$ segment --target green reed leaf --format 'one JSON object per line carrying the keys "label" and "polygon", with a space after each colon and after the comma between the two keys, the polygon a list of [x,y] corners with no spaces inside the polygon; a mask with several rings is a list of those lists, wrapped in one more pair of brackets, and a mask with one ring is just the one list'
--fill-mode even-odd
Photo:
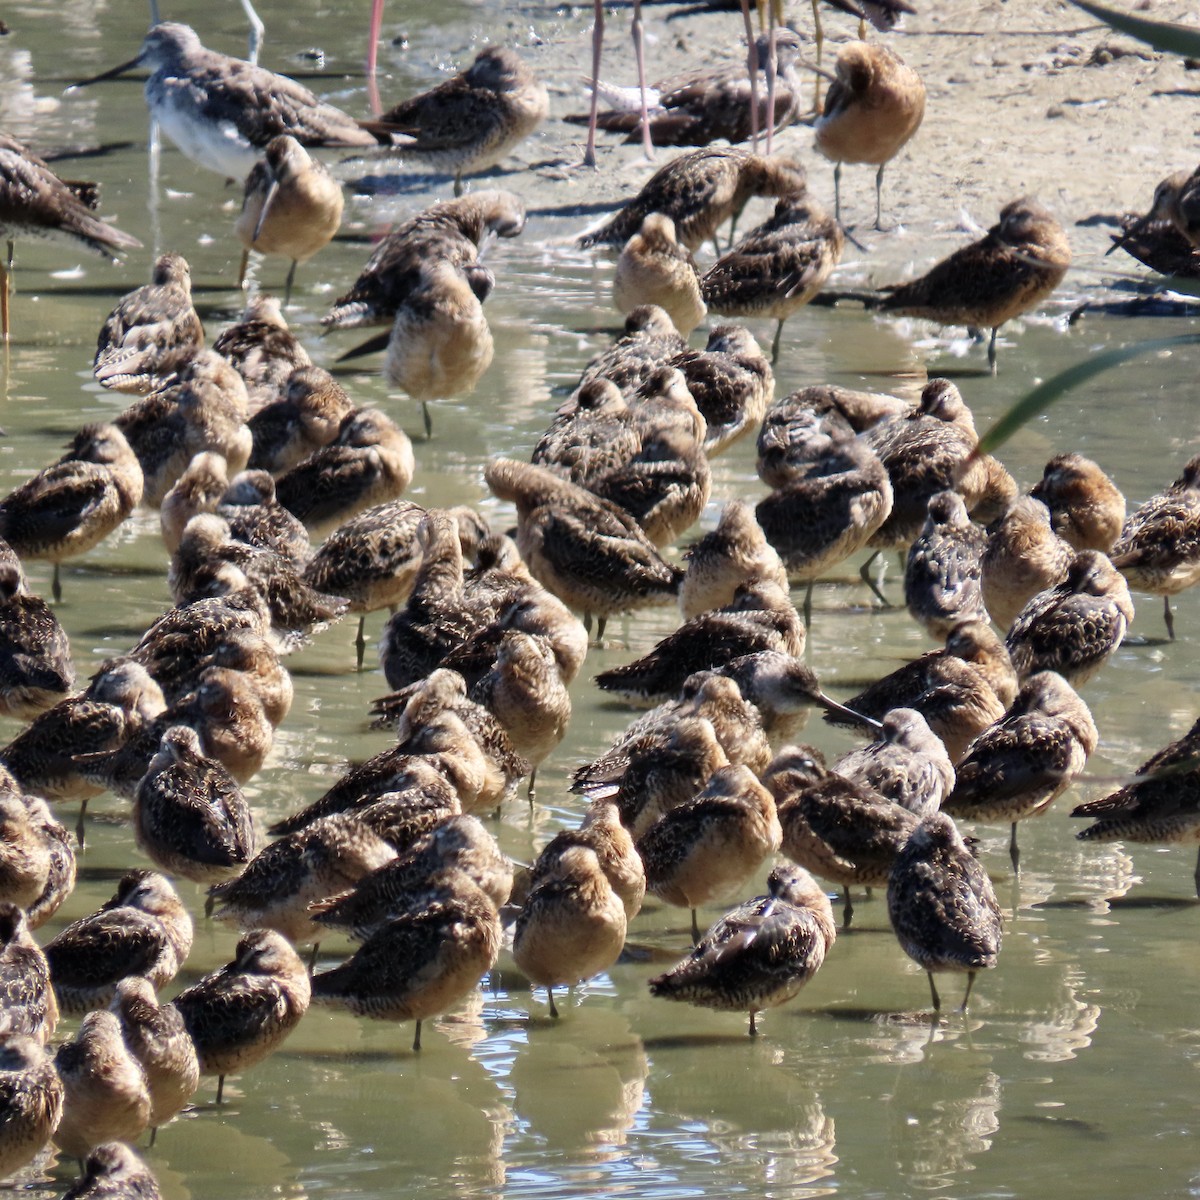
{"label": "green reed leaf", "polygon": [[1148,44],[1157,50],[1187,56],[1200,56],[1200,28],[1173,23],[1153,21],[1131,15],[1088,0],[1071,0],[1075,5],[1109,25],[1116,30]]}

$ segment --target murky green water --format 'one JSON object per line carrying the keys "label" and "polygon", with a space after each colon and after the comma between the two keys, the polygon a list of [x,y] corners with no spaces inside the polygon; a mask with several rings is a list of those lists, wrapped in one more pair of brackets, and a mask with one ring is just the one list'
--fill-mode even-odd
{"label": "murky green water", "polygon": [[[1009,919],[999,968],[980,983],[972,1016],[932,1028],[919,1015],[927,985],[895,945],[881,899],[858,906],[858,923],[796,1003],[768,1015],[752,1044],[741,1019],[651,1001],[644,981],[686,948],[685,914],[649,905],[630,933],[639,955],[581,991],[555,1024],[506,956],[477,997],[431,1029],[419,1057],[408,1051],[412,1031],[313,1010],[281,1052],[232,1086],[220,1111],[206,1082],[194,1111],[165,1131],[148,1157],[168,1197],[518,1196],[889,1196],[927,1192],[966,1196],[1185,1194],[1199,1185],[1199,962],[1190,852],[1078,846],[1065,813],[1091,782],[1021,832],[1026,871],[1017,887],[1009,875],[1004,830],[983,828],[983,851]],[[90,381],[94,336],[116,296],[146,279],[153,249],[178,249],[191,260],[202,315],[213,334],[239,309],[232,222],[241,194],[165,149],[157,198],[148,190],[141,85],[121,82],[61,100],[62,83],[131,56],[146,25],[143,5],[42,1],[7,8],[12,34],[0,41],[0,125],[40,147],[120,142],[132,145],[63,172],[95,175],[105,183],[103,210],[148,244],[119,269],[52,247],[20,244],[0,469],[4,489],[52,459],[72,429],[123,407]],[[497,245],[489,258],[499,282],[487,310],[497,342],[496,363],[469,401],[436,406],[434,442],[420,445],[412,498],[427,503],[478,502],[500,528],[512,513],[485,497],[480,466],[489,454],[525,456],[556,402],[616,322],[608,303],[612,263],[554,243],[589,220],[553,213],[597,198],[593,178],[561,170],[579,155],[574,133],[554,121],[518,157],[540,169],[504,178],[535,209],[523,238]],[[1035,380],[1102,347],[1163,332],[1160,324],[1088,317],[1067,332],[1038,320],[1006,340],[999,379],[980,376],[981,348],[957,359],[925,329],[881,323],[850,309],[811,309],[793,322],[778,369],[781,392],[819,381],[914,391],[924,362],[955,371],[982,428]],[[1098,459],[1136,502],[1168,481],[1195,446],[1194,355],[1176,352],[1100,380],[1026,429],[1002,455],[1026,487],[1053,452],[1075,448]],[[335,628],[292,661],[298,695],[269,764],[248,790],[264,821],[316,797],[347,763],[386,744],[364,727],[368,701],[385,689],[379,672],[353,673],[352,628]],[[1086,692],[1102,734],[1090,773],[1120,774],[1193,722],[1200,602],[1180,598],[1175,645],[1127,645]],[[438,67],[487,37],[546,41],[530,57],[572,64],[556,81],[555,113],[574,107],[574,75],[584,60],[590,7],[569,11],[489,3],[415,6],[389,13],[388,33],[406,32],[410,48],[383,51],[385,101],[436,81]],[[114,539],[65,571],[62,613],[81,671],[131,644],[168,601],[156,516],[142,513]],[[498,829],[506,850],[523,859],[580,810],[564,786],[574,763],[602,748],[628,718],[596,698],[589,676],[650,646],[673,622],[666,613],[641,615],[616,631],[630,646],[594,654],[573,692],[577,712],[567,741],[541,773],[537,813],[513,806]],[[810,659],[836,695],[929,646],[903,610],[877,611],[850,569],[818,587]],[[261,4],[269,31],[263,61],[292,73],[316,69],[297,54],[319,45],[329,79],[315,86],[354,113],[367,111],[360,70],[367,5],[346,0],[319,6]],[[384,205],[351,202],[346,236],[302,270],[291,318],[319,362],[329,363],[350,341],[319,340],[318,316],[356,275]],[[139,861],[119,802],[100,799],[77,891],[45,935],[108,898],[116,874]],[[943,250],[944,218],[911,213],[907,240],[872,238],[872,257],[846,263],[846,280]],[[166,15],[195,23],[211,46],[241,53],[244,24],[233,0],[168,4]],[[717,461],[710,524],[724,498],[762,495],[747,443]],[[235,937],[201,922],[183,983],[227,960]],[[357,400],[383,404],[416,433],[420,414],[367,373],[345,380]],[[1135,633],[1161,637],[1158,603],[1142,598]],[[410,212],[447,189],[437,184],[396,201],[388,211]],[[850,743],[816,722],[810,737],[831,753]],[[633,183],[643,172],[624,151],[613,157]],[[280,263],[257,267],[268,287],[283,283]],[[33,565],[33,586],[48,590],[48,569]],[[183,885],[198,914],[202,895]],[[807,157],[807,134],[791,135]]]}

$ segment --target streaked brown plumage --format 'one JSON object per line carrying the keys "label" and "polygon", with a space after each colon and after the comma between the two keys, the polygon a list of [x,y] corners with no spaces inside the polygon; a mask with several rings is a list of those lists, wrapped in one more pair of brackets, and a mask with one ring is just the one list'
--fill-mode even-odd
{"label": "streaked brown plumage", "polygon": [[905,602],[909,612],[935,639],[945,638],[960,621],[988,619],[981,588],[981,557],[987,542],[987,533],[971,521],[962,497],[955,491],[940,492],[930,498],[925,525],[909,549],[904,580]]}
{"label": "streaked brown plumage", "polygon": [[52,1060],[37,1040],[9,1030],[0,1039],[0,1178],[6,1180],[33,1160],[49,1142],[61,1119],[63,1100],[63,1087]]}
{"label": "streaked brown plumage", "polygon": [[75,673],[68,636],[50,606],[40,597],[29,594],[19,563],[12,555],[12,562],[0,558],[0,714],[30,720],[62,700],[75,686]]}
{"label": "streaked brown plumage", "polygon": [[130,1147],[121,1142],[112,1141],[95,1147],[84,1162],[81,1175],[64,1194],[62,1200],[161,1200],[161,1193],[153,1174]]}
{"label": "streaked brown plumage", "polygon": [[656,304],[666,312],[682,336],[687,337],[703,319],[707,310],[700,293],[699,273],[692,253],[677,241],[673,219],[661,213],[650,213],[644,218],[640,229],[627,242],[617,262],[613,286],[614,302],[619,312],[627,313],[640,304]]}
{"label": "streaked brown plumage", "polygon": [[1093,549],[1109,553],[1121,533],[1126,514],[1125,498],[1113,482],[1095,462],[1077,453],[1055,455],[1046,465],[1042,478],[1029,493],[1050,509],[1052,526],[1057,534],[1076,550]]}
{"label": "streaked brown plumage", "polygon": [[312,365],[308,353],[288,327],[278,297],[260,292],[249,298],[238,321],[224,329],[213,342],[212,349],[226,359],[242,376],[247,388],[250,412],[255,415],[263,408],[282,400],[293,372]]}
{"label": "streaked brown plumage", "polygon": [[1022,496],[1012,503],[1003,517],[989,529],[987,543],[980,561],[982,595],[987,612],[1000,628],[1007,629],[1024,606],[1037,593],[1056,586],[1064,580],[1074,554],[1071,546],[1052,529],[1050,512],[1042,501],[1031,496]]}
{"label": "streaked brown plumage", "polygon": [[885,715],[876,741],[867,746],[843,754],[834,764],[833,771],[876,788],[884,795],[921,816],[936,811],[954,786],[955,774],[944,744],[931,730],[921,714],[909,708],[894,708]]}
{"label": "streaked brown plumage", "polygon": [[27,1036],[41,1045],[48,1044],[58,1026],[59,1010],[46,957],[32,937],[24,912],[16,905],[6,901],[0,903],[0,1007],[6,1015],[7,1034]]}
{"label": "streaked brown plumage", "polygon": [[354,410],[353,402],[329,372],[319,366],[297,367],[288,377],[280,399],[255,411],[247,422],[252,436],[252,451],[247,465],[252,469],[265,469],[276,475],[282,474],[337,438],[343,422]]}

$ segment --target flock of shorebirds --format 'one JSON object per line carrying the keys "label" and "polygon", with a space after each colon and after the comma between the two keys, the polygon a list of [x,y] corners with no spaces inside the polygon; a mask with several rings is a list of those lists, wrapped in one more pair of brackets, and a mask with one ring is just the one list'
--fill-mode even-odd
{"label": "flock of shorebirds", "polygon": [[[49,1141],[87,1166],[69,1196],[152,1197],[158,1189],[127,1144],[180,1112],[205,1076],[243,1072],[277,1048],[315,1002],[415,1026],[454,1007],[495,965],[503,947],[548,1000],[614,965],[647,893],[691,913],[693,950],[648,985],[655,995],[750,1015],[789,1001],[820,967],[838,932],[831,900],[814,875],[843,889],[842,926],[852,922],[851,888],[881,886],[902,949],[928,972],[935,1020],[938,971],[975,976],[998,962],[1002,920],[990,880],[955,821],[1008,823],[1016,871],[1018,822],[1043,812],[1082,772],[1099,733],[1078,688],[1106,664],[1134,619],[1129,589],[1160,595],[1172,639],[1170,596],[1200,581],[1200,457],[1133,513],[1099,465],[1075,453],[1055,455],[1028,496],[980,443],[969,408],[952,382],[932,379],[916,403],[824,385],[777,397],[771,359],[743,326],[715,325],[702,351],[686,341],[705,316],[768,316],[782,323],[822,289],[847,234],[810,198],[798,163],[731,145],[790,124],[801,112],[798,36],[780,27],[754,47],[765,96],[742,64],[627,92],[593,86],[592,127],[698,148],[674,158],[579,243],[620,249],[613,300],[627,314],[624,335],[592,361],[525,461],[492,459],[485,480],[517,513],[511,537],[467,507],[426,509],[402,498],[416,469],[412,442],[383,411],[358,406],[288,330],[280,301],[261,295],[207,348],[183,256],[167,252],[102,323],[93,370],[101,386],[137,396],[115,421],[81,428],[64,456],[0,499],[0,710],[28,724],[0,753],[0,1177],[23,1169]],[[460,181],[502,159],[547,116],[547,92],[513,50],[489,46],[462,75],[367,122],[354,121],[287,79],[205,49],[188,26],[156,24],[132,64],[150,68],[145,98],[162,131],[201,166],[247,181],[237,233],[245,248],[301,264],[324,248],[341,223],[342,189],[305,147],[346,146],[415,159]],[[481,256],[490,238],[520,236],[526,209],[514,193],[479,189],[433,205],[392,229],[324,322],[333,328],[390,327],[355,353],[384,350],[387,380],[425,405],[473,389],[494,356],[483,305],[496,281]],[[262,766],[293,696],[284,656],[346,614],[366,615],[390,608],[379,657],[391,691],[375,713],[397,740],[260,838],[241,786]],[[504,857],[486,823],[561,743],[572,713],[569,688],[612,615],[678,604],[683,623],[642,658],[598,675],[599,689],[647,711],[574,778],[585,814],[523,867]],[[175,606],[78,691],[68,641],[50,605],[27,590],[23,561],[61,562],[92,550],[141,505],[159,510]],[[943,645],[839,704],[804,662],[806,622],[790,596],[862,550],[903,552],[906,608]],[[1071,257],[1062,227],[1033,199],[1014,199],[984,238],[873,301],[882,309],[985,330],[995,330],[1041,301],[1061,282]],[[893,51],[859,40],[840,50],[815,139],[830,160],[884,167],[921,124],[925,88]],[[1077,807],[1086,840],[1200,841],[1200,723],[1113,795]],[[139,243],[90,213],[88,185],[64,182],[24,145],[0,144],[0,224],[10,244],[55,235],[110,255]],[[127,798],[137,849],[155,869],[131,869],[107,904],[38,945],[33,936],[71,893],[88,800],[106,790]],[[169,876],[208,885],[208,914],[245,931],[233,961],[162,1004],[156,996],[188,957],[193,923]],[[711,457],[754,435],[766,498],[725,503],[719,523],[675,560],[661,554],[693,526],[712,496]],[[1194,176],[1171,176],[1125,241],[1161,219],[1199,246]],[[792,740],[812,706],[872,739],[833,763]],[[774,216],[733,243],[702,276],[692,255],[755,197],[775,198]],[[739,904],[702,932],[696,910],[739,896],[780,851],[764,895]],[[362,944],[340,965],[313,973],[318,943],[339,931]],[[48,1053],[60,1012],[85,1014],[74,1037]],[[48,804],[79,802],[74,840]]]}

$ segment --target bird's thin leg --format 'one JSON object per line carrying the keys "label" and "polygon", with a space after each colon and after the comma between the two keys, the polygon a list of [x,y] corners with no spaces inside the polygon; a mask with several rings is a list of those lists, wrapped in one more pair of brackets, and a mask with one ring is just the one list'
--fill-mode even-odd
{"label": "bird's thin leg", "polygon": [[[824,37],[819,10],[819,0],[811,0],[814,22],[814,37],[816,48],[816,66],[820,68]],[[821,77],[820,73],[814,73],[814,110],[820,113],[821,105]]]}
{"label": "bird's thin leg", "polygon": [[308,965],[308,972],[310,976],[314,973],[316,963],[319,949],[319,942],[314,942],[309,958]]}
{"label": "bird's thin leg", "polygon": [[454,185],[454,197],[458,198],[462,196],[463,192],[462,174],[461,171],[455,174]]}
{"label": "bird's thin leg", "polygon": [[1170,605],[1169,596],[1164,595],[1164,618],[1169,640],[1174,641],[1175,637],[1173,616]]}
{"label": "bird's thin leg", "polygon": [[285,310],[289,306],[292,289],[298,263],[293,260],[285,282],[285,289],[284,306]]}
{"label": "bird's thin leg", "polygon": [[419,1052],[421,1049],[421,1021],[417,1020],[415,1024],[415,1029],[414,1040],[412,1046],[413,1052]]}
{"label": "bird's thin leg", "polygon": [[151,1129],[151,1133],[148,1146],[153,1147],[155,1144],[157,1136],[157,1126],[153,1126]]}
{"label": "bird's thin leg", "polygon": [[644,45],[644,30],[641,7],[641,0],[634,0],[632,28],[632,38],[634,47],[640,96],[640,104],[643,150],[647,159],[654,160],[654,151],[649,122]]}
{"label": "bird's thin leg", "polygon": [[591,99],[589,113],[588,131],[583,163],[586,167],[596,167],[596,136],[598,116],[598,86],[603,42],[604,22],[603,0],[594,0],[594,19],[592,53]]}
{"label": "bird's thin leg", "polygon": [[890,603],[880,589],[871,574],[870,568],[881,552],[877,548],[860,567],[860,577],[885,607],[891,607]]}
{"label": "bird's thin leg", "polygon": [[243,249],[241,257],[237,282],[237,287],[239,290],[243,288],[247,269],[249,262],[249,255],[250,253],[248,249]]}
{"label": "bird's thin leg", "polygon": [[0,266],[0,271],[3,275],[3,285],[0,291],[0,323],[2,327],[3,340],[8,343],[10,334],[10,298],[11,278],[14,250],[14,243],[10,240],[7,244],[7,258],[5,263]]}
{"label": "bird's thin leg", "polygon": [[1194,880],[1196,888],[1197,896],[1200,899],[1200,851],[1198,851],[1196,865],[1194,873]]}
{"label": "bird's thin leg", "polygon": [[88,800],[86,796],[81,802],[76,828],[77,844],[82,849],[85,842],[85,819]]}
{"label": "bird's thin leg", "polygon": [[365,613],[360,616],[355,644],[356,650],[356,663],[358,671],[362,672],[365,653],[365,638],[364,634],[365,620]]}
{"label": "bird's thin leg", "polygon": [[368,98],[372,113],[376,117],[381,114],[382,108],[377,85],[377,50],[381,32],[384,1],[380,0],[372,0],[369,29],[369,38],[367,60],[367,78]]}
{"label": "bird's thin leg", "polygon": [[849,929],[850,928],[854,911],[850,890],[848,885],[844,885],[843,890],[844,901],[843,908],[843,929]]}
{"label": "bird's thin leg", "polygon": [[766,112],[766,134],[765,153],[770,156],[773,150],[773,140],[776,122],[775,113],[775,103],[777,83],[777,54],[774,37],[776,21],[776,11],[774,3],[769,3],[768,8],[768,50],[766,67],[767,89]]}
{"label": "bird's thin leg", "polygon": [[52,579],[52,595],[56,604],[61,603],[62,595],[60,576],[60,564],[55,561]]}
{"label": "bird's thin leg", "polygon": [[757,44],[753,29],[749,0],[740,0],[748,49],[748,64],[750,75],[750,129],[752,150],[757,153],[759,130],[758,64]]}
{"label": "bird's thin leg", "polygon": [[988,361],[990,372],[994,377],[997,373],[996,344],[999,326],[992,328],[991,336],[988,348]]}
{"label": "bird's thin leg", "polygon": [[257,65],[259,52],[265,32],[265,26],[253,7],[250,0],[241,0],[241,4],[251,26],[249,38],[248,62]]}
{"label": "bird's thin leg", "polygon": [[836,162],[834,169],[835,195],[835,218],[839,224],[841,223],[840,198],[840,182],[842,167],[841,162]]}
{"label": "bird's thin leg", "polygon": [[607,616],[599,616],[597,620],[597,635],[596,642],[597,646],[601,646],[603,642],[603,638],[606,627],[607,620]]}
{"label": "bird's thin leg", "polygon": [[750,1038],[757,1037],[756,1016],[756,1011],[751,1009],[749,1016],[750,1016],[749,1033]]}
{"label": "bird's thin leg", "polygon": [[876,175],[876,190],[877,206],[875,228],[878,231],[882,231],[882,210],[881,206],[882,202],[882,186],[884,170],[886,164],[881,164]]}
{"label": "bird's thin leg", "polygon": [[698,926],[696,908],[691,908],[691,931],[693,944],[699,943],[700,938],[700,932]]}
{"label": "bird's thin leg", "polygon": [[218,1089],[216,1099],[216,1103],[218,1106],[222,1104],[223,1100],[223,1091],[225,1075],[220,1073],[218,1083]]}
{"label": "bird's thin leg", "polygon": [[548,985],[548,996],[550,1016],[554,1019],[558,1019],[559,1013],[555,1004],[553,989],[553,985]]}
{"label": "bird's thin leg", "polygon": [[968,981],[962,1004],[959,1011],[965,1014],[968,1010],[969,999],[977,973],[971,970],[968,974]]}
{"label": "bird's thin leg", "polygon": [[427,441],[432,438],[432,425],[431,414],[427,402],[422,399],[422,410],[424,422],[424,427]]}
{"label": "bird's thin leg", "polygon": [[1017,822],[1013,821],[1011,825],[1010,846],[1010,858],[1014,872],[1014,874],[1019,874],[1019,867],[1020,853],[1017,841]]}
{"label": "bird's thin leg", "polygon": [[936,988],[932,972],[927,970],[933,1007],[935,1012],[940,1012],[940,998]]}
{"label": "bird's thin leg", "polygon": [[778,358],[780,348],[781,336],[784,323],[784,319],[778,319],[777,328],[773,339],[772,346],[771,362],[773,366]]}
{"label": "bird's thin leg", "polygon": [[536,781],[537,769],[535,766],[531,773],[527,791],[527,798],[531,809],[533,808],[536,795]]}

